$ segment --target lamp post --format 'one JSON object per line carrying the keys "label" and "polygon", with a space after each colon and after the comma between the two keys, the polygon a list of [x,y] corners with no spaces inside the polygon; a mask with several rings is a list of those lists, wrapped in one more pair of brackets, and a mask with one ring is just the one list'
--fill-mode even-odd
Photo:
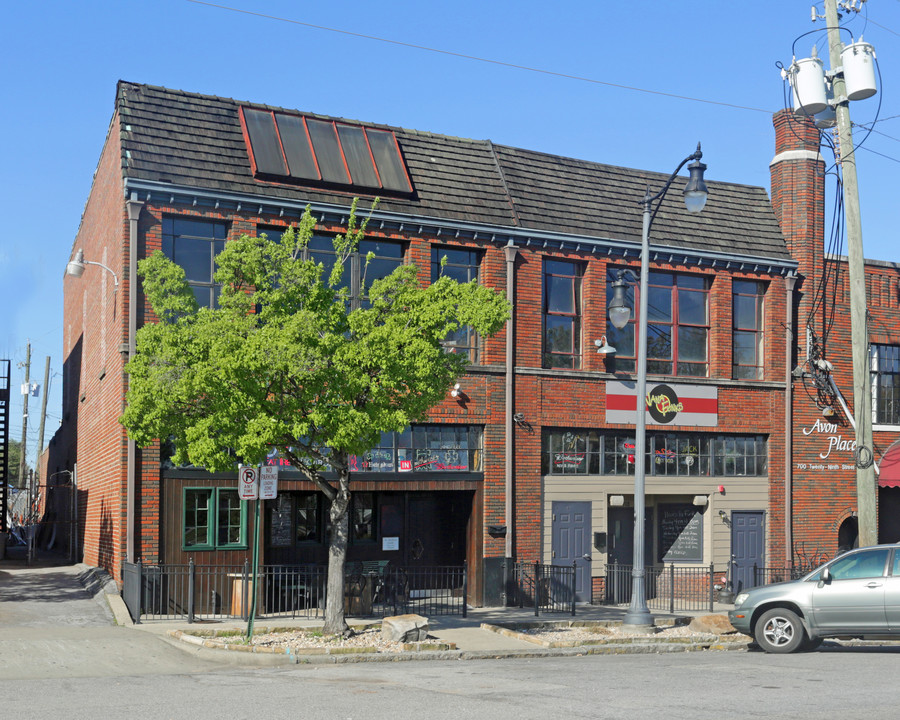
{"label": "lamp post", "polygon": [[[657,211],[676,176],[687,163],[690,175],[684,190],[685,205],[690,212],[700,212],[706,204],[707,189],[702,176],[707,166],[701,162],[702,153],[698,142],[697,150],[682,161],[657,193],[652,194],[649,187],[642,201],[643,217],[639,299],[636,394],[636,407],[634,505],[634,542],[631,601],[627,612],[623,619],[623,625],[633,628],[648,628],[652,626],[652,619],[645,599],[645,564],[644,553],[646,425],[647,321],[649,263],[649,233]],[[608,309],[609,319],[616,329],[623,329],[629,321],[631,312],[625,300],[626,283],[624,270],[613,284],[613,296]]]}

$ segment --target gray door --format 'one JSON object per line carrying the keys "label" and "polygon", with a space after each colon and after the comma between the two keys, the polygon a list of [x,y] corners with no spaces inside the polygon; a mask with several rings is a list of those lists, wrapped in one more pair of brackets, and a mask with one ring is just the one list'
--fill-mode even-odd
{"label": "gray door", "polygon": [[733,511],[731,518],[732,525],[731,538],[732,564],[732,587],[735,594],[744,589],[754,587],[756,583],[754,576],[754,566],[763,567],[764,540],[763,511]]}
{"label": "gray door", "polygon": [[[634,558],[634,532],[635,518],[634,509],[630,507],[610,507],[608,513],[608,554],[607,577],[607,602],[614,604],[626,604],[630,602],[632,583],[632,569]],[[654,566],[653,531],[653,507],[645,507],[644,538],[644,567]],[[645,586],[649,591],[649,586],[645,582]]]}
{"label": "gray door", "polygon": [[575,562],[576,572],[576,602],[591,602],[591,547],[590,543],[591,531],[590,517],[591,509],[591,502],[554,502],[552,504],[552,564],[570,566]]}

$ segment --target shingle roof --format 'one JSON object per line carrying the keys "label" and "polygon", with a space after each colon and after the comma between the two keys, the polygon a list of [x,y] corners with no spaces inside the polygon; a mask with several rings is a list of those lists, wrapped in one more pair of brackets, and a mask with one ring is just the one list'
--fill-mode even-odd
{"label": "shingle roof", "polygon": [[[468,139],[341,119],[345,122],[394,131],[415,190],[411,196],[382,196],[379,210],[415,217],[428,217],[497,227],[554,232],[602,239],[639,242],[641,231],[641,200],[647,187],[661,188],[668,175],[623,168]],[[287,202],[347,204],[350,196],[366,194],[354,188],[341,190],[261,181],[253,177],[238,112],[240,106],[277,110],[282,108],[120,81],[117,100],[122,135],[123,171],[124,177],[208,190],[281,198]],[[651,244],[708,252],[786,260],[790,257],[764,188],[706,180],[711,194],[705,210],[696,216],[686,212],[680,197],[685,177],[676,180],[657,215]],[[305,116],[335,119],[303,111]]]}

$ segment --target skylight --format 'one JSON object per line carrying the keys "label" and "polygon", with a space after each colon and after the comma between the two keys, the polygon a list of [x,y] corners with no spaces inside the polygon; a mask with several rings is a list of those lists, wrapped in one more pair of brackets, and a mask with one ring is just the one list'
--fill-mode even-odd
{"label": "skylight", "polygon": [[241,107],[240,116],[254,176],[265,178],[283,178],[406,193],[412,192],[412,186],[395,135],[390,131],[278,112]]}

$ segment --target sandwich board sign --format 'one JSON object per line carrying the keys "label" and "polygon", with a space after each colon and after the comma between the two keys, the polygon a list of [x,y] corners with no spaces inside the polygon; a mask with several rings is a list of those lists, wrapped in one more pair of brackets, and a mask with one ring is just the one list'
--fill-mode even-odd
{"label": "sandwich board sign", "polygon": [[240,465],[238,471],[238,486],[239,498],[243,500],[250,500],[257,499],[258,495],[258,469],[254,466],[248,466]]}

